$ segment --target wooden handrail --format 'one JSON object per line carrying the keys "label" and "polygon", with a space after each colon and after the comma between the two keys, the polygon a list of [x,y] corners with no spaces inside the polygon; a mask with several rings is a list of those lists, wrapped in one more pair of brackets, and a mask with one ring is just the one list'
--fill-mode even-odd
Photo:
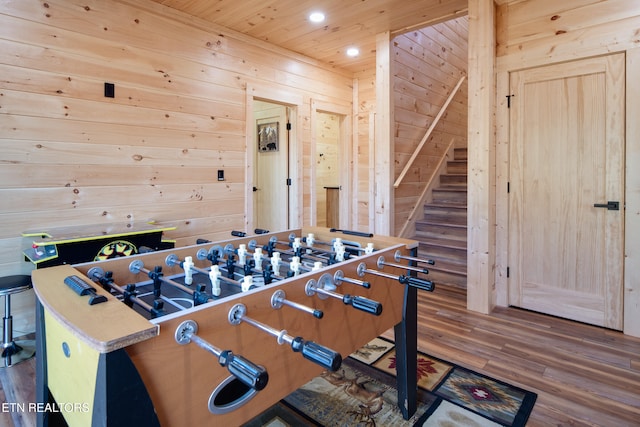
{"label": "wooden handrail", "polygon": [[433,170],[431,175],[426,183],[422,192],[420,196],[417,200],[414,206],[398,236],[401,237],[406,237],[405,234],[408,228],[411,223],[415,223],[416,219],[416,213],[419,207],[422,207],[424,204],[426,195],[431,188],[433,182],[435,177],[439,175],[439,172],[453,145],[456,139],[452,137],[446,149]]}
{"label": "wooden handrail", "polygon": [[394,188],[398,188],[412,164],[415,160],[432,132],[437,124],[444,113],[466,77],[467,76],[462,76],[450,94],[445,103],[440,110],[434,120],[417,147],[414,151],[411,157],[401,173],[398,177],[394,184]]}

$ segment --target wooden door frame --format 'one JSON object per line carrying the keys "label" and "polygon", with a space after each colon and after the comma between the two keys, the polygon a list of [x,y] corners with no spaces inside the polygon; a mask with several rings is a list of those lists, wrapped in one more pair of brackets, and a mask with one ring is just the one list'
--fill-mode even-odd
{"label": "wooden door frame", "polygon": [[[483,156],[475,157],[469,154],[468,169],[479,177],[469,184],[468,239],[469,243],[467,305],[468,309],[489,314],[494,306],[507,306],[507,255],[508,231],[507,227],[508,209],[507,187],[509,164],[509,122],[506,97],[509,93],[509,72],[524,67],[542,65],[590,56],[623,51],[627,56],[627,76],[640,76],[640,49],[632,38],[614,37],[598,43],[585,43],[582,37],[565,38],[561,48],[550,52],[543,44],[536,50],[496,58],[496,8],[493,0],[469,0],[469,122],[468,145]],[[626,171],[625,196],[627,213],[625,219],[624,334],[640,337],[640,241],[630,237],[640,235],[640,175],[632,176],[632,165],[640,165],[640,122],[636,119],[640,109],[640,80],[626,78]],[[478,236],[480,242],[471,247],[473,236]]]}
{"label": "wooden door frame", "polygon": [[[253,199],[254,173],[255,169],[253,151],[255,143],[253,139],[255,124],[255,118],[253,112],[255,98],[256,99],[286,106],[291,108],[295,118],[291,132],[291,140],[289,146],[289,163],[290,177],[293,184],[290,190],[289,207],[289,228],[301,228],[303,220],[303,186],[294,184],[301,182],[303,177],[302,162],[302,145],[300,141],[302,137],[301,127],[302,117],[303,96],[298,94],[292,94],[289,89],[275,85],[266,86],[247,84],[246,93],[246,126],[245,130],[246,136],[245,147],[246,151],[245,194],[245,231],[252,234],[254,229],[254,204]],[[269,230],[273,232],[282,230]]]}
{"label": "wooden door frame", "polygon": [[[352,149],[353,145],[350,116],[351,112],[351,106],[332,103],[311,99],[311,116],[310,120],[311,126],[311,159],[316,159],[316,147],[317,113],[322,112],[339,116],[341,117],[340,124],[338,167],[340,175],[339,179],[340,191],[340,207],[339,216],[340,228],[349,229],[353,228],[351,222],[351,209],[352,211],[351,195],[353,190],[351,185],[353,173],[351,166],[352,162]],[[316,205],[317,201],[316,182],[317,170],[316,163],[312,162],[309,187],[310,195],[310,224],[315,226],[317,222]]]}
{"label": "wooden door frame", "polygon": [[[610,213],[592,208],[600,200],[617,200],[624,204],[625,80],[625,54],[614,53],[609,55],[583,58],[510,72],[510,86],[514,96],[510,110],[510,125],[509,266],[509,304],[516,306],[622,331],[623,317],[623,277],[624,209]],[[575,101],[577,97],[593,100],[585,105]],[[550,114],[546,104],[554,104],[557,114]],[[539,218],[552,218],[552,224]],[[534,121],[527,119],[532,114]]]}
{"label": "wooden door frame", "polygon": [[[640,255],[640,240],[632,237],[640,235],[640,177],[631,166],[640,164],[640,122],[634,119],[640,111],[640,80],[626,77],[626,116],[625,197],[626,205],[624,241],[624,279],[623,308],[624,312],[623,333],[640,338]],[[508,280],[507,276],[508,258],[508,203],[507,184],[509,180],[509,131],[509,113],[506,96],[509,92],[509,83],[510,73],[518,70],[501,70],[496,73],[496,239],[495,291],[494,300],[495,305],[504,307],[508,306]],[[625,50],[626,56],[626,76],[640,75],[640,48]],[[549,62],[538,66],[553,64]]]}

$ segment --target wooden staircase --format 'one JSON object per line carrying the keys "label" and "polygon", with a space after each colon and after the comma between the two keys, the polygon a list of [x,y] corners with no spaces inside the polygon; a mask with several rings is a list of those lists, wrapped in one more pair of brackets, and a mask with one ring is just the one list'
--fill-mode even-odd
{"label": "wooden staircase", "polygon": [[440,186],[433,189],[431,202],[426,203],[424,207],[424,218],[416,222],[416,232],[413,239],[419,241],[419,253],[421,258],[426,258],[435,260],[435,265],[428,267],[429,271],[428,278],[436,284],[447,284],[466,289],[467,279],[467,148],[455,148],[454,153],[454,159],[447,162],[446,172],[440,176]]}

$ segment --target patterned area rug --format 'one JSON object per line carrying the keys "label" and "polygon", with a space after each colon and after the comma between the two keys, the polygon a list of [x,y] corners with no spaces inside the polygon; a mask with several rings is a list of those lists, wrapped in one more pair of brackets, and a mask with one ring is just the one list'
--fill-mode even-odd
{"label": "patterned area rug", "polygon": [[395,353],[394,344],[382,338],[377,338],[344,360],[341,368],[336,372],[324,372],[245,425],[249,427],[322,426],[364,426],[368,427],[405,426],[500,426],[517,427],[524,426],[535,403],[536,394],[424,354],[418,353],[418,406],[415,416],[409,420],[404,420],[397,406],[397,393],[395,387]]}

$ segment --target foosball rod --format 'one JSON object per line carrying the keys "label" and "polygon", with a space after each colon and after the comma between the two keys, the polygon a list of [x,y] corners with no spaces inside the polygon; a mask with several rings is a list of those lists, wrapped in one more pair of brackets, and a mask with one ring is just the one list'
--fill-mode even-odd
{"label": "foosball rod", "polygon": [[312,341],[305,341],[301,336],[295,337],[287,334],[287,330],[278,330],[246,316],[246,306],[240,303],[238,303],[231,308],[228,314],[228,320],[233,325],[238,325],[243,322],[245,322],[277,338],[278,345],[286,343],[290,345],[293,351],[301,353],[304,358],[323,367],[332,371],[336,371],[341,365],[342,361],[342,357],[339,353]]}
{"label": "foosball rod", "polygon": [[[337,252],[331,243],[313,240],[313,243],[306,243],[311,241],[311,237],[301,238],[292,233],[289,237],[289,242],[281,241],[274,236],[269,240],[269,244],[274,246],[277,245],[285,246],[294,250],[294,251],[301,250],[311,251],[316,253],[316,255],[322,254],[329,255],[328,259],[319,256],[317,257],[327,263],[328,265],[332,264],[331,257],[333,257],[339,262],[344,260],[344,256]],[[315,242],[326,245],[332,248],[331,250],[320,249],[312,244]],[[360,249],[352,246],[341,245],[345,248],[354,249]],[[303,256],[309,257],[312,256],[308,254]],[[302,245],[303,240],[306,244]],[[312,237],[312,234],[308,235]]]}
{"label": "foosball rod", "polygon": [[[241,244],[237,250],[233,252],[238,255],[241,265],[243,265],[242,260],[248,256],[254,260],[257,272],[262,271],[261,263],[264,261],[269,262],[273,265],[273,257],[276,253],[293,256],[297,256],[301,259],[307,259],[316,262],[320,262],[328,265],[328,259],[303,253],[298,254],[294,251],[286,250],[273,251],[273,254],[271,258],[263,253],[262,252],[262,248],[257,247],[257,243],[253,240],[249,245],[249,249],[254,249],[255,252],[251,252],[247,251],[245,245]],[[278,262],[289,265],[278,255]],[[307,271],[311,271],[311,269],[307,269]],[[252,261],[250,259],[246,262]],[[231,250],[230,247],[227,251]]]}
{"label": "foosball rod", "polygon": [[183,345],[193,342],[201,348],[215,356],[221,366],[226,367],[231,374],[243,383],[257,391],[264,389],[268,382],[268,374],[265,368],[250,361],[242,356],[234,354],[231,350],[221,350],[197,335],[198,327],[196,322],[192,320],[188,320],[181,323],[177,328],[175,332],[175,339],[178,344]]}
{"label": "foosball rod", "polygon": [[[319,256],[315,256],[320,254],[329,255],[335,255],[335,251],[321,249],[313,246],[305,245],[300,244],[297,248],[292,246],[293,242],[278,241],[274,236],[270,241],[274,246],[276,245],[285,246],[291,249],[285,250],[280,250],[279,252],[289,255],[296,255],[296,250],[298,247],[301,251],[300,256],[302,257],[316,259],[323,262],[327,263],[331,260],[325,257]],[[302,253],[302,250],[314,251],[317,255],[313,255],[309,253]]]}
{"label": "foosball rod", "polygon": [[[218,265],[213,265],[209,273],[209,276],[212,282],[212,286],[214,286],[214,280],[222,281],[228,284],[239,287],[243,292],[248,291],[253,285],[253,275],[248,275],[242,276],[244,280],[238,281],[230,277],[223,276],[221,273],[224,272],[229,273],[229,271],[225,269],[224,270]],[[241,275],[237,273],[233,273],[235,278],[235,274]]]}
{"label": "foosball rod", "polygon": [[402,259],[415,262],[425,263],[431,265],[435,265],[435,260],[417,258],[417,257],[406,256],[402,255],[401,251],[397,250],[394,255],[394,258],[396,262],[398,262]]}
{"label": "foosball rod", "polygon": [[105,273],[100,267],[93,267],[88,271],[87,276],[92,280],[99,283],[110,290],[112,289],[119,293],[123,298],[123,302],[129,306],[128,302],[134,303],[146,311],[149,312],[152,318],[160,317],[166,313],[163,311],[164,302],[160,300],[154,300],[154,305],[152,306],[139,298],[134,294],[135,290],[135,284],[128,285],[126,289],[116,284],[112,277],[112,272],[109,271]]}
{"label": "foosball rod", "polygon": [[129,266],[129,270],[131,273],[138,274],[142,272],[146,274],[153,280],[158,280],[162,282],[173,286],[191,295],[193,294],[193,290],[181,284],[170,279],[168,279],[162,276],[161,267],[159,267],[159,271],[150,271],[149,269],[145,268],[143,262],[140,260],[136,260],[131,262]]}
{"label": "foosball rod", "polygon": [[[337,237],[331,242],[324,241],[315,239],[315,236],[311,233],[307,236],[300,239],[306,243],[310,240],[314,243],[310,245],[310,246],[314,247],[313,244],[318,243],[332,248],[335,246],[335,242],[338,241],[344,246],[350,250],[355,250],[361,252],[372,253],[374,250],[373,243],[368,243],[367,247],[363,248],[355,245],[349,244],[349,242],[345,243],[343,239],[339,237]],[[358,235],[362,237],[372,237],[372,234],[352,234],[354,235]]]}
{"label": "foosball rod", "polygon": [[[227,274],[226,278],[233,280],[236,275],[245,278],[253,274],[253,273],[261,275],[265,280],[265,284],[271,283],[267,278],[267,274],[271,279],[282,280],[286,278],[272,272],[268,267],[274,267],[272,262],[270,266],[259,269],[251,266],[251,260],[245,264],[236,266],[236,262],[233,258],[227,257],[228,258],[215,259],[216,262],[225,261],[225,265],[213,264],[209,272],[210,278],[213,267],[217,267],[219,271]],[[236,267],[241,268],[245,274],[243,275],[235,271]],[[279,259],[278,260],[278,264],[284,263]],[[264,259],[269,260],[269,257]],[[235,283],[239,284],[240,282]]]}
{"label": "foosball rod", "polygon": [[[209,274],[209,270],[200,268],[195,266],[193,262],[193,258],[191,256],[187,256],[184,260],[180,260],[176,254],[169,254],[165,259],[165,264],[169,267],[178,266],[184,270],[185,274],[185,284],[189,285],[192,284],[192,270],[207,275]],[[205,256],[206,258],[206,251],[204,251]],[[201,258],[198,256],[199,260]]]}
{"label": "foosball rod", "polygon": [[199,285],[199,289],[195,291],[175,281],[162,276],[161,266],[157,266],[153,272],[144,267],[142,260],[134,260],[129,265],[129,271],[135,274],[142,272],[146,273],[148,277],[155,281],[159,281],[173,286],[192,296],[196,305],[202,304],[213,298],[204,291],[204,285]]}
{"label": "foosball rod", "polygon": [[364,287],[364,288],[369,289],[371,286],[370,282],[346,277],[344,276],[344,272],[341,270],[337,270],[334,274],[334,280],[336,284],[337,285],[338,285],[342,282],[353,284]]}
{"label": "foosball rod", "polygon": [[305,286],[305,292],[309,297],[318,294],[319,298],[324,299],[331,297],[341,300],[345,305],[349,305],[358,310],[378,316],[382,313],[382,304],[376,301],[360,296],[353,296],[349,294],[340,294],[332,290],[337,288],[336,287],[333,277],[328,273],[324,273],[317,281],[314,279],[310,279]]}
{"label": "foosball rod", "polygon": [[386,262],[384,256],[379,256],[377,260],[377,267],[382,270],[386,266],[405,270],[409,271],[413,271],[418,273],[427,274],[429,273],[429,270],[427,269],[406,265],[397,264]]}
{"label": "foosball rod", "polygon": [[366,274],[371,274],[397,281],[402,284],[411,286],[422,290],[429,291],[433,291],[434,285],[432,281],[424,280],[414,277],[403,275],[394,275],[382,272],[382,271],[367,269],[365,262],[359,264],[357,268],[357,272],[358,276],[362,277]]}
{"label": "foosball rod", "polygon": [[286,294],[284,290],[278,290],[272,295],[271,302],[271,306],[276,309],[281,308],[284,304],[290,307],[310,314],[319,319],[321,319],[324,314],[322,310],[315,309],[286,299]]}
{"label": "foosball rod", "polygon": [[[229,272],[232,264],[235,270],[235,261],[230,257],[237,255],[237,250],[229,243],[224,249],[220,246],[215,246],[210,249],[206,257],[209,260],[214,264],[216,264],[222,261],[226,261],[227,265],[226,271]],[[304,264],[299,262],[295,263],[285,261],[278,256],[277,263],[285,265],[291,269],[292,263],[295,267],[294,274],[299,274],[298,267],[307,272],[309,271],[313,271],[313,268],[304,266]],[[255,253],[246,252],[242,255],[253,255],[254,260],[255,262],[259,258],[260,262],[265,261],[269,262],[273,265],[273,259],[264,254],[260,254],[260,257],[255,257]],[[273,277],[277,279],[284,279],[285,277],[279,275],[279,271],[274,271]],[[252,272],[259,273],[263,271],[262,267],[257,268],[258,263]],[[257,243],[250,243],[249,246],[256,249]],[[274,257],[276,253],[280,254],[281,252],[275,251]],[[247,263],[243,264],[239,264],[239,266],[243,266]]]}

